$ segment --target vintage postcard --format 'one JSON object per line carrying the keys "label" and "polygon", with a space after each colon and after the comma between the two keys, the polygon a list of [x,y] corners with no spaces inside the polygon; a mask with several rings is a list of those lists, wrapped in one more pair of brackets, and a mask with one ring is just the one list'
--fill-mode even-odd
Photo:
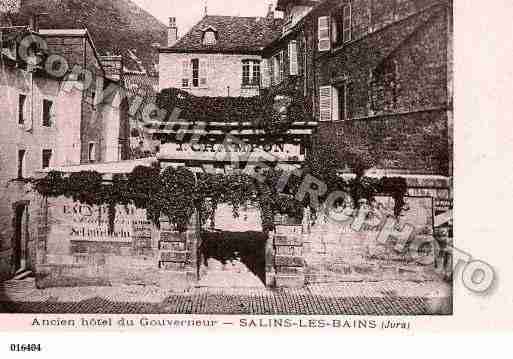
{"label": "vintage postcard", "polygon": [[[453,320],[457,307],[454,300],[455,285],[472,297],[494,289],[495,269],[477,253],[467,253],[453,232],[454,176],[454,0],[294,0],[226,2],[222,1],[66,0],[0,0],[0,134],[0,330],[131,330],[197,328],[232,329],[252,328],[291,329],[308,328],[411,331],[417,319],[423,323]],[[37,351],[37,344],[13,344],[11,351]]]}

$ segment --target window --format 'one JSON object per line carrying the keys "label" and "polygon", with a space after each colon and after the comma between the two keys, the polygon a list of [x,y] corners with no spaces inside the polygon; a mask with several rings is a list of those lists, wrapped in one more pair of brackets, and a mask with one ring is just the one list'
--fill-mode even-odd
{"label": "window", "polygon": [[250,61],[243,61],[243,65],[242,82],[243,85],[249,85],[250,81],[250,76],[251,70]]}
{"label": "window", "polygon": [[332,24],[332,41],[335,46],[340,46],[347,42],[352,41],[352,9],[350,3],[342,7],[334,16]]}
{"label": "window", "polygon": [[213,30],[209,30],[204,33],[203,42],[204,45],[215,45],[216,43],[216,35],[214,31]]}
{"label": "window", "polygon": [[253,64],[253,83],[256,85],[260,86],[261,82],[261,70],[260,61],[254,61]]}
{"label": "window", "polygon": [[45,169],[50,167],[52,155],[52,150],[46,149],[45,148],[42,152],[42,168]]}
{"label": "window", "polygon": [[90,142],[88,148],[88,159],[91,163],[96,161],[96,147],[94,142]]}
{"label": "window", "polygon": [[337,113],[333,120],[335,121],[337,120],[341,120],[343,121],[348,119],[348,108],[347,104],[348,96],[348,85],[346,82],[341,86],[336,88],[335,95],[336,97],[337,95],[336,101]]}
{"label": "window", "polygon": [[242,86],[260,86],[261,74],[260,60],[242,60]]}
{"label": "window", "polygon": [[184,60],[182,64],[182,77],[180,85],[185,88],[192,87],[203,87],[207,86],[208,80],[208,74],[213,66],[213,59],[210,64],[207,59],[193,59],[191,60]]}
{"label": "window", "polygon": [[349,119],[349,91],[350,87],[348,82],[345,82],[341,85],[336,87],[328,86],[321,86],[319,92],[319,99],[320,121],[324,122],[331,121],[343,121]]}
{"label": "window", "polygon": [[208,66],[208,61],[204,59],[203,59],[200,61],[199,68],[200,86],[202,87],[206,87],[207,86],[207,82]]}
{"label": "window", "polygon": [[52,123],[53,111],[53,102],[47,99],[43,100],[43,126],[46,127],[51,127]]}
{"label": "window", "polygon": [[299,70],[298,69],[298,59],[297,42],[294,40],[289,43],[289,52],[288,50],[289,58],[289,71],[290,75],[298,75]]}
{"label": "window", "polygon": [[25,106],[27,98],[27,96],[23,94],[20,94],[19,96],[18,111],[18,122],[21,126],[22,125],[25,123]]}
{"label": "window", "polygon": [[17,166],[18,172],[18,178],[20,179],[24,178],[24,172],[26,151],[24,150],[19,150],[18,153],[18,168]]}
{"label": "window", "polygon": [[193,59],[191,60],[192,70],[192,86],[195,87],[199,87],[199,59]]}
{"label": "window", "polygon": [[397,106],[398,98],[400,94],[400,87],[398,81],[398,66],[397,62],[392,60],[393,61],[387,61],[379,65],[370,73],[371,77],[371,97],[370,99],[373,111],[379,112],[392,110]]}

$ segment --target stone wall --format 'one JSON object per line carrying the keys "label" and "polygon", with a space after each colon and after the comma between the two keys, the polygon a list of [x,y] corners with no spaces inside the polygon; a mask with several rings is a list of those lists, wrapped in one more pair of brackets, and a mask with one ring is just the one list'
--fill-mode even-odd
{"label": "stone wall", "polygon": [[348,89],[347,106],[348,121],[321,123],[316,143],[333,143],[340,147],[359,148],[377,160],[377,168],[424,174],[450,175],[452,134],[447,124],[452,115],[451,82],[450,51],[452,32],[450,25],[452,0],[352,0],[352,40],[340,46],[333,45],[330,51],[317,51],[317,17],[331,15],[335,7],[341,5],[341,1],[329,0],[319,6],[306,19],[302,29],[307,37],[307,59],[315,65],[307,68],[308,91],[314,94],[313,108],[315,118],[319,119],[319,87],[330,85],[339,88],[345,81]]}
{"label": "stone wall", "polygon": [[377,116],[370,118],[329,123],[322,122],[314,139],[314,145],[336,143],[341,150],[349,148],[368,153],[376,162],[376,168],[395,170],[403,173],[449,175],[449,156],[447,118],[447,113],[444,109],[427,111]]}
{"label": "stone wall", "polygon": [[197,247],[199,239],[194,221],[192,221],[189,230],[182,235],[172,231],[166,222],[162,221],[160,230],[147,221],[145,211],[131,207],[117,206],[114,231],[109,234],[108,229],[106,208],[83,205],[62,197],[57,199],[48,199],[47,205],[42,205],[39,220],[38,248],[36,271],[36,283],[39,288],[59,286],[104,286],[139,285],[173,287],[186,287],[192,285],[197,278]]}
{"label": "stone wall", "polygon": [[[321,214],[309,228],[304,240],[305,279],[307,284],[333,282],[372,281],[392,280],[407,281],[438,281],[444,278],[436,269],[436,260],[440,255],[440,246],[435,241],[433,229],[433,200],[428,197],[421,198],[413,197],[406,198],[409,209],[401,214],[397,222],[393,216],[393,198],[379,197],[377,202],[385,204],[378,210],[370,209],[361,226],[354,226],[355,217],[339,213],[333,213],[329,216]],[[362,215],[359,211],[356,217]]]}

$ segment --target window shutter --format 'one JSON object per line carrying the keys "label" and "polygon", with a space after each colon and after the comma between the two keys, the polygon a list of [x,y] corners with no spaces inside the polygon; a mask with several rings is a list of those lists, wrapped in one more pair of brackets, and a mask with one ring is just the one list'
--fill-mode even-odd
{"label": "window shutter", "polygon": [[275,84],[275,74],[274,61],[274,57],[272,57],[268,60],[267,64],[268,62],[269,77],[271,86]]}
{"label": "window shutter", "polygon": [[330,17],[328,16],[322,16],[318,18],[318,50],[321,51],[325,51],[330,50],[331,46],[330,33]]}
{"label": "window shutter", "polygon": [[319,102],[320,118],[319,116],[320,121],[332,121],[332,86],[321,86],[319,89]]}
{"label": "window shutter", "polygon": [[292,40],[289,44],[289,67],[290,75],[298,75],[298,59],[297,42]]}
{"label": "window shutter", "polygon": [[200,86],[207,86],[208,70],[208,60],[206,60],[202,59],[201,61],[200,59],[199,70]]}
{"label": "window shutter", "polygon": [[283,50],[281,51],[280,52],[280,60],[279,79],[278,83],[279,82],[283,81],[285,73],[285,51]]}
{"label": "window shutter", "polygon": [[188,60],[184,60],[182,64],[182,81],[181,86],[186,87],[190,86],[188,85],[190,80],[189,79],[191,78],[189,69],[190,69]]}
{"label": "window shutter", "polygon": [[269,83],[270,75],[269,77],[270,72],[269,65],[269,61],[264,59],[263,59],[261,63],[261,86],[265,88],[268,87],[270,82]]}
{"label": "window shutter", "polygon": [[346,42],[351,41],[352,37],[352,22],[351,15],[352,17],[351,10],[351,4],[349,4],[343,7],[343,42]]}

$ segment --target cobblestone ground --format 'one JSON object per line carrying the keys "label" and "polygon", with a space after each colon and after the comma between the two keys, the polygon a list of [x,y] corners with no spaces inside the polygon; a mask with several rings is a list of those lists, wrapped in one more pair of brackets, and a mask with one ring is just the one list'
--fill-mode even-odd
{"label": "cobblestone ground", "polygon": [[0,290],[0,313],[41,313],[62,314],[66,313],[99,314],[195,314],[296,315],[417,315],[448,314],[452,312],[449,286],[443,283],[382,282],[368,283],[336,283],[314,285],[301,289],[291,289],[271,290],[263,288],[224,288],[198,287],[182,293],[164,291],[156,287],[55,288],[38,290],[25,280],[24,284],[5,283]]}

